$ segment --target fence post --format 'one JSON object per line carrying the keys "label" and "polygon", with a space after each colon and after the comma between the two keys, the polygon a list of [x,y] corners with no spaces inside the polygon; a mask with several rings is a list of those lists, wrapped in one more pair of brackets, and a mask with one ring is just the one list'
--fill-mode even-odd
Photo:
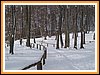
{"label": "fence post", "polygon": [[33,49],[34,47],[34,42],[33,44]]}
{"label": "fence post", "polygon": [[46,60],[47,56],[47,51],[45,49],[44,53],[44,57]]}
{"label": "fence post", "polygon": [[45,63],[45,58],[43,56],[43,66]]}
{"label": "fence post", "polygon": [[42,64],[40,60],[37,65],[37,70],[42,70]]}
{"label": "fence post", "polygon": [[37,50],[38,48],[38,43],[37,45]]}

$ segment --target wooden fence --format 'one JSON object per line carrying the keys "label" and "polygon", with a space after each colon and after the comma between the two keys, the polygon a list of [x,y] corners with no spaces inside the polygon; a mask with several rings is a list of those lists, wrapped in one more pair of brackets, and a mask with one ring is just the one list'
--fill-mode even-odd
{"label": "wooden fence", "polygon": [[42,70],[42,67],[45,63],[45,61],[47,57],[47,48],[44,46],[39,44],[33,43],[32,42],[30,47],[32,48],[36,48],[35,47],[40,50],[43,50],[44,52],[41,58],[38,62],[31,64],[23,68],[22,70],[25,70],[30,68],[34,66],[37,66],[37,70]]}
{"label": "wooden fence", "polygon": [[47,48],[50,44],[51,45],[54,47],[56,46],[56,44],[44,42],[45,41],[36,41],[41,43],[41,45],[44,44],[46,44]]}

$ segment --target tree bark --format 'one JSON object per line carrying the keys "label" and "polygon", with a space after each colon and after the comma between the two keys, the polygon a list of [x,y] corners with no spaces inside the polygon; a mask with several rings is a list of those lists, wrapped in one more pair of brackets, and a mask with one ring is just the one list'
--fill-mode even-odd
{"label": "tree bark", "polygon": [[94,41],[95,39],[95,34],[94,32],[93,39]]}
{"label": "tree bark", "polygon": [[85,44],[85,30],[83,33],[83,44]]}
{"label": "tree bark", "polygon": [[22,41],[23,35],[23,6],[21,6],[21,15],[22,15],[21,19],[22,25],[21,33],[20,36],[21,34],[20,41],[20,45],[22,45]]}
{"label": "tree bark", "polygon": [[83,45],[83,8],[82,6],[81,15],[82,13],[81,22],[81,44],[80,48],[84,48]]}
{"label": "tree bark", "polygon": [[63,15],[62,11],[63,11],[61,6],[58,7],[60,7],[60,11],[59,20],[59,32],[60,36],[61,48],[63,47],[63,43],[62,34],[61,27],[62,29],[62,13]]}
{"label": "tree bark", "polygon": [[14,54],[13,47],[14,49],[14,40],[15,30],[16,24],[15,11],[15,5],[12,5],[12,31],[10,37],[10,52],[8,53]]}
{"label": "tree bark", "polygon": [[30,47],[30,34],[31,22],[31,6],[26,6],[27,12],[27,20],[28,32],[26,45],[28,47]]}
{"label": "tree bark", "polygon": [[76,9],[75,17],[74,22],[75,26],[75,30],[74,33],[75,31],[74,36],[74,48],[77,49],[77,7],[75,7]]}
{"label": "tree bark", "polygon": [[[64,9],[64,13],[65,21],[65,48],[69,47],[69,24],[68,26],[69,22],[69,20],[68,22],[69,18],[68,14],[69,16],[68,12],[69,14],[68,10],[69,10],[65,5]],[[66,10],[66,8],[67,8],[67,9]],[[66,17],[66,15],[67,15],[67,16]]]}
{"label": "tree bark", "polygon": [[58,30],[57,37],[57,42],[56,49],[59,49],[59,32]]}

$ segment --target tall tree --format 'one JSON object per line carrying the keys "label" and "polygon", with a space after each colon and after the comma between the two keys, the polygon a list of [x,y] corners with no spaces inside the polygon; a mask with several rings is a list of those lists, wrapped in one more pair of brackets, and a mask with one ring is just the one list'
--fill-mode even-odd
{"label": "tall tree", "polygon": [[15,11],[15,5],[13,5],[11,6],[12,10],[12,30],[10,36],[10,53],[13,54],[14,54],[13,47],[14,49],[14,40],[15,32],[16,24]]}
{"label": "tall tree", "polygon": [[83,44],[85,44],[85,39],[86,27],[86,6],[83,6],[83,11],[84,9],[83,16]]}
{"label": "tall tree", "polygon": [[81,6],[81,16],[82,14],[81,19],[81,27],[80,25],[81,29],[81,41],[80,48],[84,48],[83,45],[83,32],[84,34],[83,30],[84,26],[83,28],[83,6]]}
{"label": "tall tree", "polygon": [[51,37],[51,14],[50,16],[51,13],[50,6],[47,5],[47,22],[48,20],[47,25],[48,25],[47,28],[48,32],[48,36]]}
{"label": "tall tree", "polygon": [[74,17],[73,15],[74,19],[73,17],[74,24],[74,28],[75,26],[74,31],[74,48],[77,49],[77,6],[75,4],[74,8],[76,11]]}
{"label": "tall tree", "polygon": [[68,5],[66,6],[64,6],[64,10],[65,14],[64,12],[65,16],[64,14],[65,20],[65,48],[69,47],[69,15],[70,17],[69,13],[69,9]]}
{"label": "tall tree", "polygon": [[59,29],[57,29],[57,33],[56,36],[57,42],[56,49],[59,49]]}
{"label": "tall tree", "polygon": [[62,14],[63,8],[60,4],[59,6],[59,11],[60,9],[59,14],[60,12],[59,17],[59,19],[57,31],[57,44],[56,49],[59,49],[59,38],[60,36],[61,47],[63,47],[63,43],[62,34],[61,27],[62,29],[62,16],[63,12]]}
{"label": "tall tree", "polygon": [[23,35],[23,6],[21,6],[21,32],[20,36],[21,34],[20,39],[20,45],[22,45],[22,41]]}
{"label": "tall tree", "polygon": [[60,10],[59,21],[59,33],[60,37],[61,47],[63,47],[63,43],[62,32],[62,18],[63,12],[63,8],[60,4],[59,6]]}
{"label": "tall tree", "polygon": [[29,47],[30,47],[30,34],[31,22],[31,6],[29,5],[27,6],[26,4],[27,13],[26,11],[27,15],[27,20],[26,18],[27,23],[26,21],[28,29],[27,38],[26,46]]}
{"label": "tall tree", "polygon": [[44,25],[44,36],[45,38],[43,39],[47,40],[47,38],[46,38],[48,34],[47,29],[47,6],[44,6],[44,13],[45,11],[44,16],[44,23],[43,21]]}
{"label": "tall tree", "polygon": [[89,33],[90,29],[90,6],[88,4],[86,10],[87,10],[87,14],[86,18],[87,16],[86,21],[86,26],[87,24],[86,29],[86,33]]}

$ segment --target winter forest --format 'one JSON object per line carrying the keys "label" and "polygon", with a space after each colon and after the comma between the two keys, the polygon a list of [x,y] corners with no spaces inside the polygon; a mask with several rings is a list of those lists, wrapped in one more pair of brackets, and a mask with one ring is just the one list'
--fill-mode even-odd
{"label": "winter forest", "polygon": [[95,5],[5,5],[5,70],[95,70]]}

